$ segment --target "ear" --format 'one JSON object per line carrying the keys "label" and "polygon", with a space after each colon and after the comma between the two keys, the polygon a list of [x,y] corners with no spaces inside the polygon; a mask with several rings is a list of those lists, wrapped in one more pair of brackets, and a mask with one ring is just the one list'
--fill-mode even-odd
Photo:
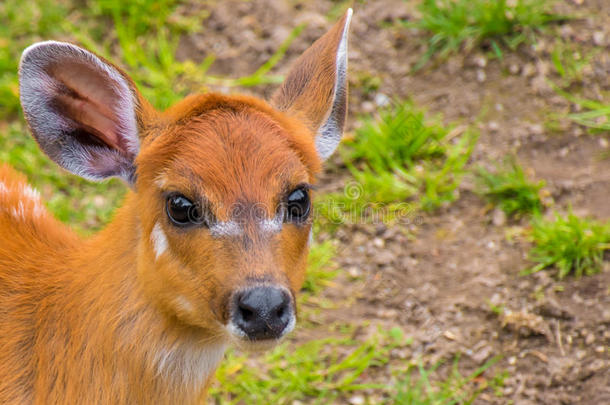
{"label": "ear", "polygon": [[68,171],[88,179],[99,180],[114,176],[120,177],[130,184],[134,182],[135,169],[134,160],[139,150],[138,128],[136,116],[138,96],[132,81],[117,68],[89,51],[67,43],[48,41],[32,45],[23,52],[19,69],[21,106],[32,133],[42,150],[53,160]]}
{"label": "ear", "polygon": [[323,159],[328,158],[334,151],[338,145],[342,136],[347,112],[347,96],[348,92],[347,73],[347,57],[348,35],[349,26],[353,9],[349,9],[339,22],[323,36],[319,39],[299,57],[290,71],[285,81],[272,98],[273,105],[280,110],[302,119],[316,135],[315,143],[319,156]]}

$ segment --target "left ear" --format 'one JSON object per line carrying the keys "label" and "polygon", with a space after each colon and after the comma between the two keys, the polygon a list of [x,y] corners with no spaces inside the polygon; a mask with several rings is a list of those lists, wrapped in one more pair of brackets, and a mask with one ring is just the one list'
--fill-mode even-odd
{"label": "left ear", "polygon": [[285,81],[272,97],[272,104],[278,109],[303,120],[316,135],[315,143],[318,154],[323,159],[327,159],[335,150],[341,139],[346,119],[348,87],[347,76],[347,61],[348,31],[353,9],[349,9],[340,21],[301,55],[291,69]]}

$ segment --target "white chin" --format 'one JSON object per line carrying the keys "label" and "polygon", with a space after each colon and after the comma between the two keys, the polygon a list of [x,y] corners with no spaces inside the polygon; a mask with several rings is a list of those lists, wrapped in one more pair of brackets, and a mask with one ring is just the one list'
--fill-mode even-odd
{"label": "white chin", "polygon": [[260,352],[269,350],[276,346],[282,339],[270,339],[253,341],[249,340],[245,340],[241,338],[232,339],[234,345],[240,350],[250,352]]}
{"label": "white chin", "polygon": [[297,320],[293,317],[282,333],[280,337],[276,339],[252,340],[248,339],[245,333],[230,322],[226,328],[229,335],[234,346],[241,350],[255,352],[265,351],[274,347],[282,341],[284,337],[290,333],[294,328]]}

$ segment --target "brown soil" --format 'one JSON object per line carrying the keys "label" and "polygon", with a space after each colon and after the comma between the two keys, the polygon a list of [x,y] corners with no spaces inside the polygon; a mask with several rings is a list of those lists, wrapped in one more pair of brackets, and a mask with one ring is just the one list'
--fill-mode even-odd
{"label": "brown soil", "polygon": [[[361,276],[355,280],[345,274],[323,294],[337,302],[351,303],[320,315],[323,324],[339,321],[401,327],[413,339],[412,356],[421,355],[429,363],[463,353],[461,365],[468,372],[498,354],[504,357],[493,369],[509,371],[502,398],[484,392],[475,403],[555,404],[610,404],[610,271],[577,280],[571,278],[558,282],[549,271],[523,277],[518,273],[527,266],[528,242],[520,238],[507,239],[507,233],[527,226],[527,222],[492,221],[493,211],[472,192],[472,182],[467,179],[460,189],[460,200],[433,214],[425,215],[419,225],[398,225],[389,228],[372,224],[344,225],[335,236],[340,239],[339,266]],[[413,75],[409,70],[422,54],[422,34],[405,28],[386,28],[399,19],[413,19],[417,16],[414,4],[399,0],[356,2],[350,45],[351,125],[359,114],[373,114],[379,94],[409,99],[450,121],[477,126],[482,134],[472,159],[474,164],[489,164],[513,152],[536,179],[544,179],[558,209],[572,205],[576,213],[609,220],[610,160],[603,154],[609,146],[605,135],[587,135],[583,129],[563,121],[553,132],[545,127],[551,113],[567,113],[572,106],[552,90],[545,79],[556,80],[549,59],[549,48],[557,35],[586,50],[599,49],[589,68],[585,70],[583,82],[574,84],[574,89],[593,99],[610,90],[610,17],[607,0],[561,1],[558,10],[583,17],[571,20],[546,33],[537,47],[524,47],[500,60],[490,60],[479,50],[431,64]],[[304,22],[309,25],[292,45],[278,71],[285,72],[291,61],[332,24],[326,17],[336,3],[329,1],[222,1],[209,6],[211,14],[202,33],[182,38],[179,56],[201,60],[211,51],[218,57],[211,72],[234,77],[249,74],[269,58],[295,25]],[[339,159],[333,159],[333,173],[322,175],[322,189],[335,189],[342,186],[336,178],[346,178]],[[365,76],[382,78],[380,89],[367,93],[362,87]],[[250,89],[260,95],[268,95],[273,87]],[[490,308],[504,306],[505,314],[499,317]],[[297,331],[297,338],[310,338],[311,331]]]}

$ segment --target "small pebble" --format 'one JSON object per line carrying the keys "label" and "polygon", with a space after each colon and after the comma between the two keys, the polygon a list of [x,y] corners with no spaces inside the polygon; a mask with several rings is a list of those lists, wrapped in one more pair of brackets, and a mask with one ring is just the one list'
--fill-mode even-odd
{"label": "small pebble", "polygon": [[502,209],[496,208],[492,213],[492,222],[494,226],[500,227],[505,225],[507,220],[507,217],[505,213]]}
{"label": "small pebble", "polygon": [[361,395],[356,395],[349,398],[349,403],[352,405],[363,405],[365,402],[365,398]]}
{"label": "small pebble", "polygon": [[486,73],[482,69],[478,69],[476,72],[476,80],[481,83],[485,81],[486,79]]}
{"label": "small pebble", "polygon": [[592,36],[593,43],[597,46],[603,46],[605,41],[604,34],[602,31],[595,31]]}
{"label": "small pebble", "polygon": [[389,103],[390,105],[390,98],[386,95],[382,93],[377,93],[375,97],[375,102],[378,106],[383,107],[388,105]]}
{"label": "small pebble", "polygon": [[383,248],[385,245],[385,241],[381,238],[374,238],[373,241],[373,245],[378,248]]}
{"label": "small pebble", "polygon": [[530,132],[535,135],[541,135],[544,133],[544,129],[543,125],[539,124],[532,124],[529,129],[530,129]]}
{"label": "small pebble", "polygon": [[474,60],[475,65],[481,68],[482,68],[486,67],[487,63],[487,59],[483,56],[479,55],[475,57]]}

